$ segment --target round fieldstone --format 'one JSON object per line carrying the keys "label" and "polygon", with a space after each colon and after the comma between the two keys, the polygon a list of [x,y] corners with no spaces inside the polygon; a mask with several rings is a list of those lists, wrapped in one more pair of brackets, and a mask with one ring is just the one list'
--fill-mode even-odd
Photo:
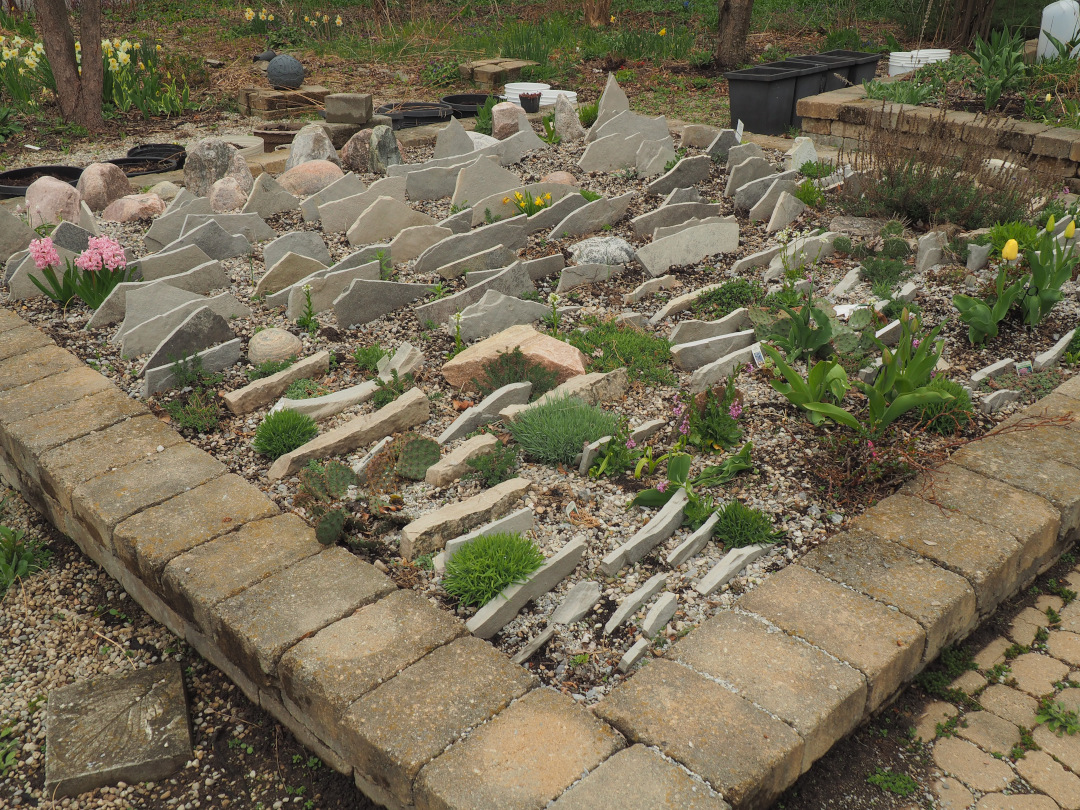
{"label": "round fieldstone", "polygon": [[107,208],[109,204],[120,198],[135,193],[126,175],[120,167],[111,163],[93,163],[86,167],[78,181],[77,188],[83,200],[93,212],[100,212]]}
{"label": "round fieldstone", "polygon": [[281,361],[291,357],[299,356],[303,348],[301,340],[296,336],[286,330],[278,328],[270,328],[261,331],[252,336],[248,345],[248,361],[254,365],[258,365],[270,361]]}
{"label": "round fieldstone", "polygon": [[582,241],[572,246],[570,251],[576,263],[581,264],[591,263],[612,265],[626,263],[632,261],[635,256],[635,250],[627,241],[619,237],[594,237]]}
{"label": "round fieldstone", "polygon": [[305,76],[304,68],[298,60],[288,55],[279,55],[270,61],[267,68],[267,78],[271,86],[277,89],[296,89],[302,86]]}
{"label": "round fieldstone", "polygon": [[556,171],[541,177],[541,182],[547,182],[573,186],[577,186],[578,182],[572,173],[565,171]]}

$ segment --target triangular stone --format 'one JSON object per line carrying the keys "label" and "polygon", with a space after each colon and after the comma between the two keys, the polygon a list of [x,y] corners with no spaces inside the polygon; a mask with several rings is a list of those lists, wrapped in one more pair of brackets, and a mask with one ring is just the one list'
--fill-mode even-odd
{"label": "triangular stone", "polygon": [[264,218],[280,213],[294,210],[300,206],[300,201],[293,195],[287,191],[267,172],[263,172],[256,179],[254,185],[242,210],[243,213],[255,213]]}
{"label": "triangular stone", "polygon": [[590,142],[597,137],[594,133],[598,127],[619,113],[630,109],[628,98],[618,83],[613,73],[609,73],[604,90],[599,101],[597,118],[586,138],[586,142]]}
{"label": "triangular stone", "polygon": [[219,260],[249,255],[252,249],[249,241],[244,236],[228,234],[215,220],[209,220],[190,232],[170,243],[160,253],[178,249],[186,245],[196,245],[205,253],[213,259]]}
{"label": "triangular stone", "polygon": [[125,312],[124,319],[112,341],[116,344],[130,330],[143,323],[188,302],[204,300],[204,296],[166,284],[138,286],[130,290],[125,297]]}
{"label": "triangular stone", "polygon": [[407,177],[402,176],[382,178],[365,191],[336,200],[332,200],[319,206],[318,212],[324,233],[346,232],[355,222],[358,217],[372,204],[381,197],[386,196],[404,202],[406,198]]}
{"label": "triangular stone", "polygon": [[435,225],[435,219],[413,209],[403,202],[388,196],[382,196],[369,206],[356,220],[347,232],[350,244],[364,244],[384,241],[392,239],[405,228],[420,225]]}
{"label": "triangular stone", "polygon": [[286,314],[289,319],[296,319],[302,314],[307,304],[307,295],[303,287],[309,287],[312,308],[317,314],[331,309],[335,301],[349,286],[355,279],[372,280],[380,280],[381,268],[379,262],[370,262],[363,265],[334,272],[316,273],[301,282],[296,283],[290,288]]}
{"label": "triangular stone", "polygon": [[421,296],[428,294],[433,288],[429,285],[400,283],[380,280],[354,280],[345,292],[334,301],[333,307],[339,326],[345,328],[365,324],[399,308]]}
{"label": "triangular stone", "polygon": [[229,320],[251,316],[251,310],[230,293],[224,292],[208,298],[200,296],[194,300],[181,303],[133,327],[123,335],[121,354],[125,357],[134,357],[153,350],[156,345],[190,314],[201,307],[208,307],[215,313]]}
{"label": "triangular stone", "polygon": [[225,318],[212,311],[211,307],[205,306],[193,312],[166,337],[153,352],[140,372],[140,376],[148,369],[168,365],[217,344],[231,340],[234,336]]}
{"label": "triangular stone", "polygon": [[143,258],[138,261],[138,267],[144,281],[150,281],[184,272],[212,260],[201,249],[194,245],[186,245],[176,250],[165,253],[152,254]]}
{"label": "triangular stone", "polygon": [[27,249],[31,241],[37,238],[37,234],[24,222],[5,208],[0,208],[0,262],[5,262],[17,252]]}
{"label": "triangular stone", "polygon": [[320,222],[319,207],[328,203],[365,192],[369,189],[354,172],[348,172],[320,191],[306,198],[301,204],[301,208],[305,222]]}
{"label": "triangular stone", "polygon": [[275,239],[264,247],[264,265],[268,268],[272,267],[284,256],[290,252],[316,260],[326,266],[332,265],[332,258],[322,238],[316,231],[295,231],[283,235]]}
{"label": "triangular stone", "polygon": [[257,297],[275,293],[288,287],[312,273],[326,268],[325,264],[309,257],[289,252],[283,256],[264,274],[255,287],[254,293]]}
{"label": "triangular stone", "polygon": [[449,124],[437,133],[434,154],[434,158],[451,157],[466,154],[474,150],[473,143],[457,118],[453,118]]}
{"label": "triangular stone", "polygon": [[467,205],[469,200],[477,201],[496,193],[519,187],[522,179],[514,173],[498,165],[497,161],[485,158],[479,160],[461,170],[458,175],[451,204],[461,207]]}

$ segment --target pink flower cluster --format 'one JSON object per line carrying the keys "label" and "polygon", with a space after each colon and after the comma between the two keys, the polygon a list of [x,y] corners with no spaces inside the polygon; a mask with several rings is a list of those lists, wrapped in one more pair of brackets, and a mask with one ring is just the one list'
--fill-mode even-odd
{"label": "pink flower cluster", "polygon": [[29,246],[29,252],[38,270],[44,270],[50,267],[59,267],[61,260],[51,238],[47,238],[32,240]]}
{"label": "pink flower cluster", "polygon": [[88,247],[75,261],[76,266],[80,269],[87,272],[96,272],[103,269],[114,271],[126,267],[126,258],[120,245],[114,240],[107,236],[91,237],[88,241]]}
{"label": "pink flower cluster", "polygon": [[743,411],[742,405],[737,400],[730,405],[729,410],[729,415],[734,419],[738,419],[741,415]]}

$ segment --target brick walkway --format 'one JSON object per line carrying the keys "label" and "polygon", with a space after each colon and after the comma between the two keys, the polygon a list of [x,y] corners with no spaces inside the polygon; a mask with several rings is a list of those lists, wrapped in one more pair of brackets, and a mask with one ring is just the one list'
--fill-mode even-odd
{"label": "brick walkway", "polygon": [[[944,810],[1080,810],[1080,733],[1058,735],[1036,718],[1042,700],[1057,702],[1068,712],[1080,712],[1080,598],[1067,603],[1061,596],[1047,593],[1045,583],[1033,606],[1022,609],[1009,621],[1004,632],[974,648],[972,667],[952,681],[953,701],[931,700],[916,721],[915,736],[928,744],[934,766],[946,775],[933,783],[938,807]],[[1071,591],[1080,591],[1080,565],[1058,583]]]}

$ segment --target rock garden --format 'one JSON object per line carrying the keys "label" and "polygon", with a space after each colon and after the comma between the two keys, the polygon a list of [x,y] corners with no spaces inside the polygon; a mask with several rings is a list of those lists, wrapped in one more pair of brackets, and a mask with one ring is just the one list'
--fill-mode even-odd
{"label": "rock garden", "polygon": [[318,123],[298,131],[283,173],[253,175],[234,147],[213,138],[189,144],[183,184],[139,193],[106,165],[88,167],[76,187],[45,178],[29,186],[22,209],[0,213],[5,303],[213,456],[313,525],[321,543],[340,545],[457,615],[549,685],[594,704],[647,659],[818,544],[917,472],[934,465],[1063,382],[1078,359],[1074,197],[1058,195],[1038,175],[1006,168],[975,178],[944,165],[879,148],[854,167],[799,137],[783,152],[759,146],[734,131],[640,115],[612,75],[597,106],[578,110],[562,97],[549,117],[530,121],[513,104],[494,107],[487,136],[450,122],[429,144],[401,146],[387,125],[359,131],[338,151]]}

